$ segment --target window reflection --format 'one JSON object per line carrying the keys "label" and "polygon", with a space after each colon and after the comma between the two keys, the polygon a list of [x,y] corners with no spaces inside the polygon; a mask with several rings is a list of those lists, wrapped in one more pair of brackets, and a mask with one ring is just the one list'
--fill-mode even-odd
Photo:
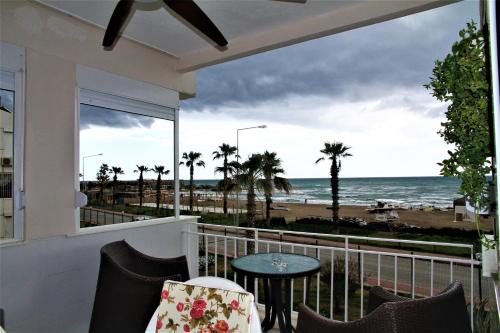
{"label": "window reflection", "polygon": [[13,219],[13,171],[14,143],[14,92],[9,90],[0,89],[0,238],[13,238],[14,234]]}

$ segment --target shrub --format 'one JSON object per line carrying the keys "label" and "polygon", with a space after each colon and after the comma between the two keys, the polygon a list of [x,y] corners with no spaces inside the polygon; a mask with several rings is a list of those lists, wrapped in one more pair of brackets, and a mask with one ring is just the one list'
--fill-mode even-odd
{"label": "shrub", "polygon": [[[334,259],[333,268],[334,271],[333,276],[333,287],[334,307],[335,313],[339,313],[341,310],[341,306],[345,293],[345,257],[339,256]],[[357,261],[352,258],[348,258],[348,297],[351,298],[360,287],[360,279]],[[331,261],[324,263],[321,268],[321,280],[324,284],[329,285],[331,284]]]}

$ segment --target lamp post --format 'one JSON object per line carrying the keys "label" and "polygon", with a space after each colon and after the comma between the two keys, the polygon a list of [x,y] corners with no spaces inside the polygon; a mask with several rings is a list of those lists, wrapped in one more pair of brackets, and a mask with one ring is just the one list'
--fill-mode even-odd
{"label": "lamp post", "polygon": [[83,159],[82,176],[82,180],[84,187],[84,192],[85,194],[87,190],[85,180],[85,159],[88,158],[99,156],[102,156],[103,154],[104,153],[100,153],[98,154],[83,156],[82,161]]}
{"label": "lamp post", "polygon": [[[267,125],[258,125],[260,126],[255,126],[237,129],[237,153],[236,158],[238,164],[239,162],[239,132],[244,130],[255,129],[263,129],[267,128]],[[237,207],[236,222],[236,226],[239,226],[239,216],[240,212],[239,199],[239,191],[237,191]],[[237,179],[239,175],[239,170],[237,170]]]}

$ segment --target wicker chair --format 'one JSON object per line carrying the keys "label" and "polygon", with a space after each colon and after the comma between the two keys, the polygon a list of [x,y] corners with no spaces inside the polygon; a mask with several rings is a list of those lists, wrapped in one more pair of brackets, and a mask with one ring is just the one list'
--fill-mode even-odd
{"label": "wicker chair", "polygon": [[302,304],[299,305],[296,333],[394,333],[398,332],[393,319],[393,313],[391,310],[390,302],[382,305],[373,312],[358,320],[347,322],[342,322],[328,319],[319,315],[306,306]]}
{"label": "wicker chair", "polygon": [[160,302],[160,296],[164,281],[168,279],[172,280],[185,281],[189,279],[188,265],[185,256],[167,259],[150,257],[134,249],[123,240],[104,245],[101,250],[101,260],[92,315],[89,332],[144,332],[152,316]]}
{"label": "wicker chair", "polygon": [[368,313],[375,311],[382,304],[389,304],[394,307],[394,319],[399,332],[411,333],[415,332],[442,333],[471,333],[471,327],[462,285],[458,281],[451,284],[438,295],[422,299],[410,299],[395,295],[377,286],[371,288],[368,299]]}
{"label": "wicker chair", "polygon": [[299,315],[297,323],[297,333],[356,333],[367,332],[428,333],[472,333],[462,285],[456,282],[448,287],[439,295],[423,299],[407,299],[388,292],[379,287],[374,287],[370,292],[368,307],[372,310],[364,318],[354,321],[345,323],[327,319],[319,315],[302,305],[299,306]]}

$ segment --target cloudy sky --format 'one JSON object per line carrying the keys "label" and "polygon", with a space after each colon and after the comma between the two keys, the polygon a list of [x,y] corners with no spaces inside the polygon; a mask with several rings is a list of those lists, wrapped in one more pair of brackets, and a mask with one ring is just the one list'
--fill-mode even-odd
{"label": "cloudy sky", "polygon": [[[200,151],[203,155],[207,167],[195,171],[196,178],[205,179],[214,178],[213,168],[220,162],[212,161],[211,153],[223,142],[236,145],[236,128],[267,124],[267,129],[240,131],[240,153],[244,158],[253,152],[276,151],[281,158],[288,177],[328,177],[328,164],[314,165],[324,141],[340,141],[351,147],[352,157],[343,162],[342,177],[426,176],[439,175],[439,168],[436,164],[446,156],[447,147],[437,133],[444,118],[445,105],[438,103],[422,85],[428,82],[436,59],[442,59],[450,50],[451,44],[458,39],[458,32],[471,18],[478,22],[478,3],[473,0],[459,3],[403,18],[331,36],[199,70],[197,74],[197,97],[181,102],[181,151]],[[109,117],[99,117],[99,110],[90,109],[82,113],[81,151],[83,155],[94,153],[99,144],[104,156],[86,160],[87,173],[94,174],[99,162],[123,165],[127,172],[124,178],[136,178],[131,171],[138,160],[146,164],[164,164],[171,169],[171,124],[143,117],[131,116],[114,123]],[[115,148],[118,139],[129,148],[125,151]],[[181,178],[188,178],[187,168],[181,166]]]}

